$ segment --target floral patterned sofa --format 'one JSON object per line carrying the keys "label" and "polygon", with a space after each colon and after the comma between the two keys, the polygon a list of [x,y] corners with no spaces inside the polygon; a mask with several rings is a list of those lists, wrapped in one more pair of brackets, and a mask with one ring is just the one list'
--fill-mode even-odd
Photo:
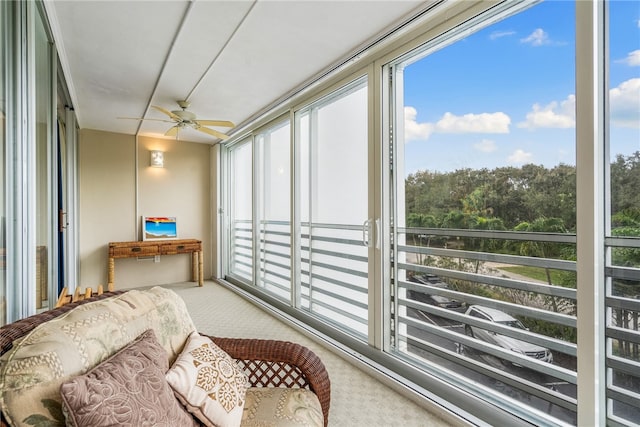
{"label": "floral patterned sofa", "polygon": [[330,381],[326,370],[320,359],[309,349],[294,343],[272,340],[223,338],[198,334],[181,298],[170,290],[157,287],[149,290],[115,291],[66,305],[13,323],[0,328],[0,405],[2,412],[0,426],[111,425],[191,425],[293,426],[306,425],[327,426],[330,401]]}

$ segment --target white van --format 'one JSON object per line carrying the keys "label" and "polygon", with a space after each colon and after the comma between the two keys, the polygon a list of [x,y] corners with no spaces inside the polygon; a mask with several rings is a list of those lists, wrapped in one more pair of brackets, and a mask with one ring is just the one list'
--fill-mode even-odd
{"label": "white van", "polygon": [[[541,346],[523,341],[470,325],[465,325],[465,332],[467,335],[524,355],[549,363],[553,363],[553,355],[550,350]],[[515,328],[526,330],[525,326],[517,319],[508,314],[496,309],[475,305],[470,305],[465,314],[469,316]]]}

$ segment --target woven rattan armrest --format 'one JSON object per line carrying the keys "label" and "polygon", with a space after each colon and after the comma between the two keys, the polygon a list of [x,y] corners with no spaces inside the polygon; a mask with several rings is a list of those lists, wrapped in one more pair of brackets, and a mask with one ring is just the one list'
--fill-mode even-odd
{"label": "woven rattan armrest", "polygon": [[243,366],[253,387],[298,387],[310,389],[317,395],[322,408],[325,426],[327,426],[330,403],[330,382],[326,368],[318,356],[309,349],[296,343],[274,340],[249,339],[210,337],[215,343]]}

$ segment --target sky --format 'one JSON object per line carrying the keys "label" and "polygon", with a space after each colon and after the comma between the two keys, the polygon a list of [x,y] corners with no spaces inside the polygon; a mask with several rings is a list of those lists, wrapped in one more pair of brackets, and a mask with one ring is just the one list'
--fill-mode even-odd
{"label": "sky", "polygon": [[[561,163],[575,166],[575,5],[574,1],[548,0],[502,20],[407,65],[404,70],[405,152],[405,174],[423,170],[446,172],[462,168],[492,168],[506,166],[520,166],[530,163],[552,167]],[[627,155],[640,150],[640,0],[613,0],[610,5],[610,114],[612,155],[619,153]]]}

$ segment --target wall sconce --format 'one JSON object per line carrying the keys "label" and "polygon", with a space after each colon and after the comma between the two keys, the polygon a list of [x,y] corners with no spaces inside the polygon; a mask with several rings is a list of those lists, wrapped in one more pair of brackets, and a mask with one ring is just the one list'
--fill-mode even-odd
{"label": "wall sconce", "polygon": [[150,153],[150,165],[151,167],[162,168],[164,167],[164,152],[159,150],[151,150]]}

